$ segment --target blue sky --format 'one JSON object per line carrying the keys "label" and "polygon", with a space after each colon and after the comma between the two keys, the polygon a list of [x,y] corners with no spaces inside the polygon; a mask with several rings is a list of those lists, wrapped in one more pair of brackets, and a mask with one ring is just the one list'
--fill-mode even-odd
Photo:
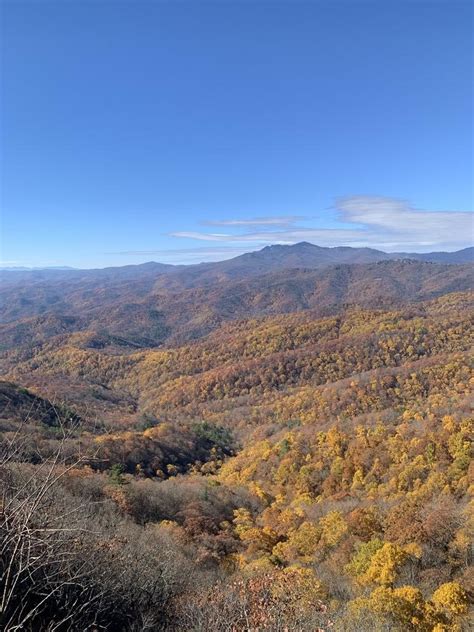
{"label": "blue sky", "polygon": [[472,182],[471,2],[396,0],[392,1],[234,2],[147,2],[81,1],[43,2],[2,2],[2,265],[70,265],[84,267],[126,264],[154,260],[178,263],[221,259],[270,244],[307,240],[322,245],[365,245],[390,250],[458,249],[472,242]]}

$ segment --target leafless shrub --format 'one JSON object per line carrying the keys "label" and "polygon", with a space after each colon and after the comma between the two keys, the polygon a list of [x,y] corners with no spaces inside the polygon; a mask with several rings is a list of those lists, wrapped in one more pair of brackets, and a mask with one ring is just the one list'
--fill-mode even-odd
{"label": "leafless shrub", "polygon": [[143,528],[120,515],[112,502],[85,502],[83,498],[73,495],[63,483],[70,473],[81,466],[81,460],[66,464],[63,459],[61,442],[54,457],[35,465],[16,461],[19,448],[4,446],[0,468],[0,628],[6,632],[42,630],[46,632],[81,631],[105,629],[131,631],[160,630],[166,625],[168,601],[183,588],[183,582],[193,581],[191,568],[185,557],[165,534],[155,527]]}

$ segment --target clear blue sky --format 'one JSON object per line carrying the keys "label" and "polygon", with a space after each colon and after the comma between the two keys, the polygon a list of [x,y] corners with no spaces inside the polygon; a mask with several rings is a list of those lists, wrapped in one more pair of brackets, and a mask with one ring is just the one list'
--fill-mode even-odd
{"label": "clear blue sky", "polygon": [[2,265],[69,265],[85,267],[138,263],[149,260],[184,262],[223,258],[273,242],[290,243],[304,239],[324,245],[367,245],[393,250],[458,249],[471,242],[472,181],[471,2],[390,0],[367,2],[314,1],[310,2],[153,2],[75,1],[2,2]]}

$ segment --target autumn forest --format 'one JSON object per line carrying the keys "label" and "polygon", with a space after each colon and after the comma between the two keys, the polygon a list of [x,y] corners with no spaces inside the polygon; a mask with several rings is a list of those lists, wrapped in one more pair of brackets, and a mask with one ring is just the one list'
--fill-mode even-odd
{"label": "autumn forest", "polygon": [[[244,319],[230,300],[236,293],[235,278],[195,280],[185,289],[182,272],[143,273],[139,281],[80,278],[5,279],[1,387],[1,628],[7,630],[324,631],[454,632],[469,629],[469,604],[473,594],[472,554],[471,371],[469,354],[474,340],[472,294],[466,284],[472,271],[467,265],[403,261],[282,271],[273,279],[239,271],[240,297],[252,297],[253,317]],[[26,296],[43,297],[50,307],[34,315]],[[107,309],[98,315],[93,304],[100,298]],[[203,286],[210,297],[206,304],[200,297]],[[182,304],[178,315],[168,306]]]}

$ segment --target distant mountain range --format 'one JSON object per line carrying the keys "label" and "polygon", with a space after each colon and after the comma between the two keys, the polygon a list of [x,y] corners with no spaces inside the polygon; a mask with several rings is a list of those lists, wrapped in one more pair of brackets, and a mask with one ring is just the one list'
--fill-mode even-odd
{"label": "distant mountain range", "polygon": [[0,270],[11,271],[16,272],[20,271],[21,272],[26,272],[44,270],[74,270],[75,268],[68,266],[46,266],[36,267],[14,266],[0,266]]}
{"label": "distant mountain range", "polygon": [[474,247],[468,247],[458,251],[452,252],[444,252],[418,253],[420,254],[412,253],[398,253],[390,255],[392,259],[397,258],[407,258],[422,261],[451,264],[455,264],[472,263],[474,260]]}
{"label": "distant mountain range", "polygon": [[301,242],[294,245],[272,245],[255,252],[250,252],[228,260],[215,263],[203,263],[170,271],[158,280],[156,287],[178,288],[183,287],[196,287],[226,280],[247,278],[281,270],[298,268],[321,269],[329,266],[345,264],[362,264],[409,259],[430,262],[450,264],[470,263],[474,261],[474,248],[469,248],[453,253],[438,252],[420,254],[396,253],[386,253],[378,250],[367,248],[337,247],[332,248],[322,247],[306,242]]}
{"label": "distant mountain range", "polygon": [[41,344],[53,338],[84,332],[82,344],[98,348],[119,349],[178,344],[205,336],[227,320],[282,314],[300,310],[311,310],[317,315],[334,313],[346,304],[367,307],[390,307],[417,301],[427,300],[452,292],[470,290],[473,285],[473,247],[453,253],[397,254],[365,248],[325,248],[304,242],[292,246],[274,245],[224,261],[186,266],[174,266],[152,262],[139,265],[95,270],[65,270],[1,271],[0,311],[0,344],[3,349]]}
{"label": "distant mountain range", "polygon": [[175,265],[152,262],[142,264],[94,269],[79,269],[67,267],[29,268],[0,268],[0,278],[4,283],[47,280],[56,281],[84,279],[92,279],[112,281],[167,275],[168,279],[162,281],[163,285],[180,285],[189,287],[232,278],[255,276],[269,272],[292,268],[309,268],[313,269],[342,264],[360,264],[391,260],[409,259],[428,262],[450,264],[472,263],[474,259],[474,246],[453,252],[407,253],[387,253],[380,250],[368,248],[338,247],[323,247],[306,242],[301,242],[293,245],[271,245],[257,251],[247,253],[228,260],[188,265]]}

